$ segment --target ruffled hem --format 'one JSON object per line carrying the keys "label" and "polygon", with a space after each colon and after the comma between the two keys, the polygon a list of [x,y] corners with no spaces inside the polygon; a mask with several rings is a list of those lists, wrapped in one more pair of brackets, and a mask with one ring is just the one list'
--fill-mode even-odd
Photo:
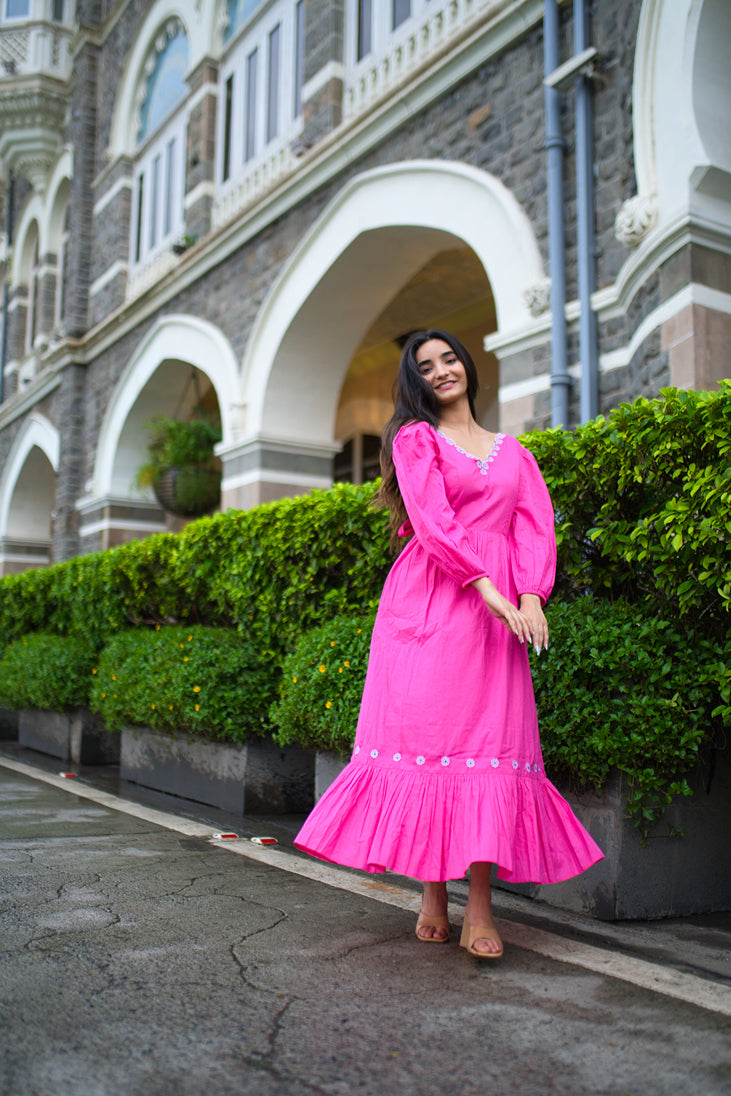
{"label": "ruffled hem", "polygon": [[295,839],[296,847],[320,859],[375,873],[387,870],[429,882],[463,878],[472,862],[490,862],[498,865],[498,879],[512,882],[557,883],[581,874],[604,855],[573,813],[570,807],[546,776],[484,773],[457,776],[396,770],[351,762],[323,795]]}

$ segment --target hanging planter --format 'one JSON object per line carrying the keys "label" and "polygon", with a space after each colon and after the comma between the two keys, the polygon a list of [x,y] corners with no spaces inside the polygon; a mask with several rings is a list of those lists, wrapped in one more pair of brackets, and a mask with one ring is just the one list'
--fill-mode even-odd
{"label": "hanging planter", "polygon": [[196,517],[213,511],[220,502],[221,465],[214,453],[214,446],[221,438],[220,428],[203,419],[193,419],[187,422],[162,416],[157,416],[145,425],[153,433],[148,448],[150,458],[137,472],[137,486],[151,487],[162,507],[169,513],[183,517]]}
{"label": "hanging planter", "polygon": [[220,500],[221,470],[204,465],[167,468],[159,474],[153,485],[155,496],[166,511],[178,516],[191,517],[203,515],[215,509]]}

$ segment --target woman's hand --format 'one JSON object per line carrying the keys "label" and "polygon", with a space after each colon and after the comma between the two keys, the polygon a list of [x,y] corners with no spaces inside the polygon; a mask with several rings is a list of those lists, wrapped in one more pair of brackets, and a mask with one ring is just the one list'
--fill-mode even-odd
{"label": "woman's hand", "polygon": [[529,620],[522,610],[517,608],[499,592],[490,579],[485,576],[476,580],[472,585],[476,588],[482,597],[489,611],[507,627],[521,642],[530,641],[532,637]]}
{"label": "woman's hand", "polygon": [[520,611],[527,620],[530,628],[530,640],[533,644],[537,655],[540,655],[541,651],[547,648],[549,639],[548,626],[542,607],[540,598],[535,594],[521,594],[520,599]]}

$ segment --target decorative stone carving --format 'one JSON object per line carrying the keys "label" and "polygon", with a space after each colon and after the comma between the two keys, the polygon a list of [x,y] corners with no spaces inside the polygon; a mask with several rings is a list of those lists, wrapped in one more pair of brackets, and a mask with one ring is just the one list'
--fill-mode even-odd
{"label": "decorative stone carving", "polygon": [[639,195],[624,202],[615,219],[614,229],[617,240],[626,246],[632,248],[637,246],[648,234],[656,222],[657,218],[657,203],[654,196],[650,197]]}
{"label": "decorative stone carving", "polygon": [[523,299],[531,315],[536,318],[547,312],[550,308],[550,295],[551,283],[549,278],[528,287],[523,294]]}

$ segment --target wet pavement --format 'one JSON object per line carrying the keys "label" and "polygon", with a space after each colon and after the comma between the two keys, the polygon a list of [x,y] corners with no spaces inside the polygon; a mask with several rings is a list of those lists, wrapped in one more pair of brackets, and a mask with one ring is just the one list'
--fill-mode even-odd
{"label": "wet pavement", "polygon": [[[5,1096],[301,1096],[336,1094],[579,1096],[727,1096],[731,1089],[731,916],[724,914],[656,922],[604,925],[502,892],[494,897],[507,947],[502,961],[482,963],[458,948],[456,927],[448,946],[421,945],[414,936],[417,889],[395,876],[376,878],[319,864],[290,849],[298,819],[241,819],[119,783],[112,770],[82,771],[76,781],[57,776],[61,763],[4,745],[0,762],[0,1093]],[[457,927],[466,887],[459,882],[450,889],[452,921]],[[276,847],[251,844],[252,835],[276,835]],[[234,828],[241,841],[211,840],[212,834]]]}

